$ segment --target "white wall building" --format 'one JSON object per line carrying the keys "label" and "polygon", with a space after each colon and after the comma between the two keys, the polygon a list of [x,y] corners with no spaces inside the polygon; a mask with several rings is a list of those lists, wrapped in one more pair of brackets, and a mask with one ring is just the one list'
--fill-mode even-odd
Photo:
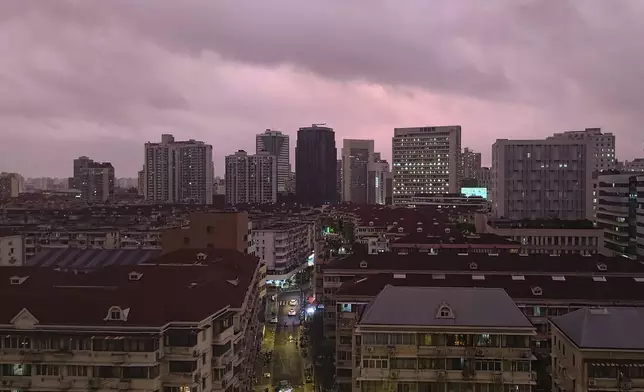
{"label": "white wall building", "polygon": [[20,193],[24,192],[24,178],[20,174],[16,173],[10,173],[2,172],[0,175],[0,200],[5,199],[11,198],[18,197]]}
{"label": "white wall building", "polygon": [[282,193],[287,192],[287,184],[290,173],[290,140],[288,135],[286,135],[279,131],[267,129],[263,134],[256,135],[256,154],[260,154],[262,152],[267,152],[271,155],[277,157],[277,192]]}
{"label": "white wall building", "polygon": [[144,194],[146,201],[161,203],[182,203],[213,204],[213,189],[214,167],[212,157],[212,146],[201,141],[190,140],[186,141],[176,141],[172,135],[164,134],[160,143],[153,143],[149,142],[145,144],[144,187]]}
{"label": "white wall building", "polygon": [[306,266],[307,258],[314,249],[314,228],[312,224],[301,222],[276,223],[266,227],[259,227],[253,229],[252,237],[255,245],[255,254],[260,260],[266,264],[267,275],[266,280],[285,280],[292,276],[296,272]]}
{"label": "white wall building", "polygon": [[392,144],[393,205],[406,205],[414,195],[420,193],[458,193],[459,181],[461,142],[461,126],[440,126],[431,127],[395,128]]}
{"label": "white wall building", "polygon": [[561,133],[556,133],[547,139],[563,139],[580,141],[587,140],[590,144],[594,154],[595,162],[594,171],[598,172],[615,169],[616,164],[615,147],[615,136],[611,133],[602,133],[601,128],[587,128],[582,131],[568,131]]}
{"label": "white wall building", "polygon": [[272,204],[277,202],[277,157],[266,152],[262,152],[255,155],[248,155],[245,151],[241,150],[225,158],[225,164],[226,170],[225,177],[226,191],[225,189],[226,203],[231,205],[240,204]]}
{"label": "white wall building", "polygon": [[592,144],[585,140],[574,140],[550,138],[543,140],[516,140],[498,139],[492,148],[492,210],[495,216],[513,219],[557,218],[562,219],[592,219],[593,214],[592,191],[592,174],[595,167]]}
{"label": "white wall building", "polygon": [[0,231],[0,267],[5,266],[18,266],[23,265],[25,260],[24,255],[23,237],[21,235],[9,232],[5,233]]}

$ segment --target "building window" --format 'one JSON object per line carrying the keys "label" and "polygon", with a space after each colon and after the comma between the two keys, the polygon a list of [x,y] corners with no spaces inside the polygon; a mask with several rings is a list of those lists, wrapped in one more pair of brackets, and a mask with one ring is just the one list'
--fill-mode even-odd
{"label": "building window", "polygon": [[448,305],[444,304],[439,307],[439,309],[436,318],[454,318],[454,316],[452,310]]}

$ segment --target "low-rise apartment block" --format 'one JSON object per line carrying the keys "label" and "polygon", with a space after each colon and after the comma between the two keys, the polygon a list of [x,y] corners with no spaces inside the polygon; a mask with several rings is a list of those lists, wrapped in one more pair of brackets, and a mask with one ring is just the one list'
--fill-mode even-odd
{"label": "low-rise apartment block", "polygon": [[253,239],[257,257],[266,264],[267,276],[266,280],[275,281],[283,281],[290,278],[298,271],[306,267],[308,258],[312,253],[314,249],[315,234],[314,229],[315,225],[308,222],[288,222],[284,223],[276,223],[253,229]]}
{"label": "low-rise apartment block", "polygon": [[552,390],[577,392],[588,391],[635,391],[644,389],[644,335],[641,330],[641,326],[644,321],[644,308],[624,307],[586,308],[552,319]]}
{"label": "low-rise apartment block", "polygon": [[0,268],[0,293],[13,301],[4,301],[0,311],[0,378],[3,388],[10,390],[119,391],[159,391],[170,392],[193,391],[249,391],[252,384],[252,368],[258,347],[258,325],[260,265],[255,258],[235,251],[205,249],[200,251],[184,250],[167,254],[145,265],[109,267],[86,273],[38,267]]}
{"label": "low-rise apartment block", "polygon": [[359,319],[353,335],[352,344],[355,358],[352,376],[353,380],[353,391],[373,392],[382,390],[432,392],[471,391],[509,391],[528,392],[532,390],[536,380],[531,368],[531,339],[535,332],[534,327],[503,289],[402,287],[386,286]]}
{"label": "low-rise apartment block", "polygon": [[18,266],[24,264],[24,249],[22,236],[13,231],[0,229],[0,266]]}
{"label": "low-rise apartment block", "polygon": [[548,219],[526,220],[491,219],[485,214],[477,214],[475,220],[477,233],[494,234],[515,241],[521,245],[521,251],[525,253],[566,254],[606,254],[603,238],[604,234],[602,229],[589,220],[566,220]]}

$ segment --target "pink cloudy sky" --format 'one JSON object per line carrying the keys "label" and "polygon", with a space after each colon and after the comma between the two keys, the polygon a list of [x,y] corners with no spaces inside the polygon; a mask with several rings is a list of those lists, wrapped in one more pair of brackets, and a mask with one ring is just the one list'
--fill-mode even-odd
{"label": "pink cloudy sky", "polygon": [[489,163],[491,144],[498,138],[537,138],[563,130],[601,127],[617,135],[619,160],[643,156],[644,126],[644,1],[555,0],[327,0],[323,1],[281,0],[178,0],[42,1],[4,0],[0,2],[0,171],[16,171],[28,176],[69,176],[73,158],[82,155],[114,163],[118,176],[134,176],[142,164],[144,141],[157,141],[162,133],[172,133],[178,138],[198,138],[214,145],[216,173],[222,175],[223,157],[239,149],[254,150],[254,134],[273,127],[295,137],[297,128],[324,121],[335,128],[338,147],[342,138],[373,138],[385,158],[390,159],[393,127],[460,124],[463,128],[463,144],[483,153],[483,163]]}

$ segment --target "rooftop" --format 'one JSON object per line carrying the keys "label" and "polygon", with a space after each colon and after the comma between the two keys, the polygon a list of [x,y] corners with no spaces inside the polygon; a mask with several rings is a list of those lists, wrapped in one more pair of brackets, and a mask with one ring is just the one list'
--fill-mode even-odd
{"label": "rooftop", "polygon": [[94,269],[112,266],[120,266],[135,265],[148,262],[161,254],[161,250],[127,249],[90,249],[68,248],[45,248],[37,253],[27,261],[26,266],[75,269]]}
{"label": "rooftop", "polygon": [[430,276],[423,274],[384,273],[368,276],[357,277],[352,280],[344,282],[335,294],[337,298],[348,297],[359,297],[374,298],[386,285],[401,286],[502,288],[514,299],[533,301],[562,300],[580,303],[596,302],[613,304],[623,302],[627,303],[644,302],[644,279],[631,277],[565,276],[563,281],[557,275],[511,275],[501,276],[450,274],[438,274]]}
{"label": "rooftop", "polygon": [[433,287],[401,287],[386,285],[368,308],[360,321],[360,325],[438,326],[495,327],[509,327],[532,328],[532,324],[519,309],[503,289],[450,287],[437,288]]}
{"label": "rooftop", "polygon": [[527,219],[520,220],[498,219],[488,220],[488,225],[495,228],[514,228],[537,229],[597,229],[591,220],[571,220],[549,219],[537,219],[533,220]]}
{"label": "rooftop", "polygon": [[585,308],[560,316],[551,319],[552,323],[580,348],[591,349],[644,350],[644,313],[644,308],[626,307],[610,307],[608,308]]}
{"label": "rooftop", "polygon": [[332,260],[325,268],[325,273],[336,270],[342,273],[352,270],[357,274],[372,273],[382,271],[400,272],[411,271],[421,271],[425,273],[440,272],[466,273],[471,274],[476,272],[506,274],[512,273],[539,274],[548,273],[613,275],[617,274],[636,275],[640,276],[644,275],[644,264],[623,258],[598,255],[583,256],[578,254],[568,254],[557,256],[551,256],[547,254],[535,254],[523,255],[515,253],[503,253],[496,255],[491,255],[483,253],[456,253],[444,252],[433,255],[428,253],[417,252],[404,255],[390,253],[368,254],[354,253],[338,259]]}
{"label": "rooftop", "polygon": [[[144,264],[133,266],[111,266],[91,271],[82,272],[72,269],[29,267],[0,267],[0,297],[13,299],[4,302],[0,310],[0,325],[10,325],[16,316],[27,310],[34,323],[41,325],[59,326],[126,327],[160,327],[170,322],[198,322],[228,307],[235,308],[241,307],[258,264],[255,258],[236,251],[213,249],[196,250],[186,249],[169,253]],[[110,319],[110,311],[114,307],[127,317],[121,320]]]}
{"label": "rooftop", "polygon": [[422,231],[413,231],[392,243],[393,246],[407,244],[411,245],[416,244],[451,244],[458,245],[462,244],[469,245],[514,245],[518,247],[522,246],[518,242],[510,240],[504,237],[494,234],[476,234],[464,235],[457,230],[451,229],[447,233],[444,227],[433,230],[429,229],[418,224]]}

